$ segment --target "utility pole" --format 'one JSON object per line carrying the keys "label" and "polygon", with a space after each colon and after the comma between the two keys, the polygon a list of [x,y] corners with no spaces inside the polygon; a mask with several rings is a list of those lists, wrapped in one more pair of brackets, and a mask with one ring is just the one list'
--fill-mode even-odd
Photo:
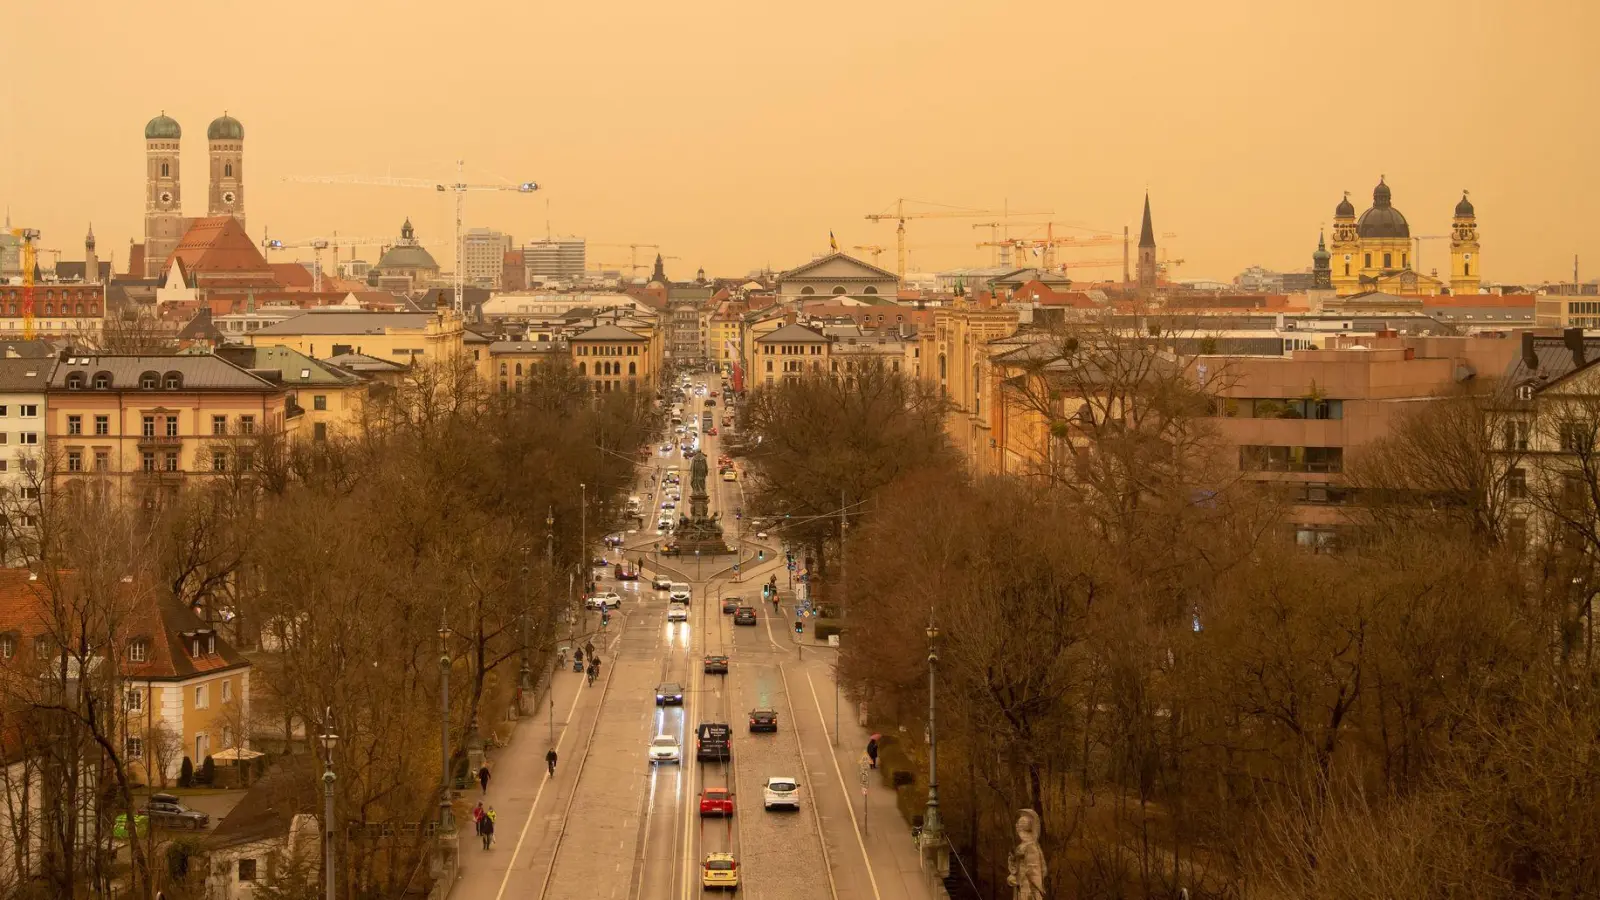
{"label": "utility pole", "polygon": [[[841,489],[840,519],[840,598],[839,609],[834,611],[835,618],[842,618],[846,613],[846,602],[848,595],[847,566],[847,538],[848,518],[845,491]],[[834,745],[838,746],[839,734],[839,711],[840,701],[838,659],[836,653],[834,674],[835,686],[835,716]],[[807,586],[808,597],[810,593],[810,582]]]}
{"label": "utility pole", "polygon": [[325,900],[336,900],[336,832],[334,822],[334,788],[336,777],[333,767],[333,750],[338,738],[332,728],[331,707],[327,707],[325,713],[323,732],[321,739],[326,752],[324,780],[325,790],[324,835]]}

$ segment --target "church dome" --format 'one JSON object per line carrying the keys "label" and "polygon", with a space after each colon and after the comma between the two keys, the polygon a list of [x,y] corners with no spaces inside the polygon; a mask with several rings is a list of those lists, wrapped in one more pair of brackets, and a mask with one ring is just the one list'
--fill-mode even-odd
{"label": "church dome", "polygon": [[1373,207],[1363,213],[1357,223],[1357,233],[1360,238],[1410,238],[1409,224],[1403,215],[1391,205],[1391,190],[1381,178],[1373,193]]}
{"label": "church dome", "polygon": [[207,130],[208,140],[215,141],[220,140],[241,141],[245,138],[241,122],[225,114],[210,123]]}
{"label": "church dome", "polygon": [[1336,217],[1348,217],[1352,218],[1356,215],[1354,206],[1346,195],[1337,206],[1335,212]]}
{"label": "church dome", "polygon": [[1464,191],[1463,196],[1456,206],[1454,214],[1457,217],[1475,217],[1475,212],[1474,207]]}
{"label": "church dome", "polygon": [[176,140],[181,138],[181,127],[178,122],[163,112],[148,122],[144,131],[146,140]]}
{"label": "church dome", "polygon": [[376,265],[375,269],[389,270],[394,269],[425,269],[438,270],[438,264],[428,251],[415,241],[413,225],[407,217],[402,227],[401,241],[384,252]]}

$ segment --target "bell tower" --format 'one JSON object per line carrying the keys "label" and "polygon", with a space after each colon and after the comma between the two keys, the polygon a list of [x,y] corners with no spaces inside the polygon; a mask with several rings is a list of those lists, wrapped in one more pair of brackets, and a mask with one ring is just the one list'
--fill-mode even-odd
{"label": "bell tower", "polygon": [[1153,290],[1157,283],[1156,246],[1148,194],[1145,197],[1138,253],[1137,270],[1138,287],[1142,290]]}
{"label": "bell tower", "polygon": [[1359,244],[1355,209],[1347,191],[1335,210],[1329,265],[1329,279],[1338,296],[1347,296],[1358,292],[1362,261],[1359,257]]}
{"label": "bell tower", "polygon": [[146,278],[158,277],[164,268],[165,262],[181,240],[185,229],[182,212],[179,150],[182,132],[178,122],[163,113],[148,122],[145,128],[147,159],[147,189],[144,238],[144,272],[136,274]]}
{"label": "bell tower", "polygon": [[1463,196],[1456,206],[1453,216],[1450,249],[1451,255],[1450,290],[1453,295],[1477,294],[1481,285],[1481,272],[1479,254],[1479,241],[1476,226],[1475,208],[1468,198],[1468,192],[1463,190]]}
{"label": "bell tower", "polygon": [[88,284],[95,284],[100,282],[99,266],[96,246],[96,242],[91,222],[85,240],[85,255],[84,282]]}
{"label": "bell tower", "polygon": [[245,211],[243,191],[242,150],[244,136],[242,125],[226,113],[209,124],[207,131],[209,150],[209,181],[208,216],[232,216],[238,220],[241,227],[245,226]]}

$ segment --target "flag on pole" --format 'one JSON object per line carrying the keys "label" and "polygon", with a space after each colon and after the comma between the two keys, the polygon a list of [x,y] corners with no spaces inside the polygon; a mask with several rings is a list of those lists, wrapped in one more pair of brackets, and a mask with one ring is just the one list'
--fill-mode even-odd
{"label": "flag on pole", "polygon": [[839,252],[839,246],[833,232],[830,229],[830,246],[833,252]]}

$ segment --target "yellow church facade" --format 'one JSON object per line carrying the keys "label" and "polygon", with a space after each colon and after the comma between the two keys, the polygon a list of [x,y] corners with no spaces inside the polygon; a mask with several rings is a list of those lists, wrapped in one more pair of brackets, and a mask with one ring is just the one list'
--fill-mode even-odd
{"label": "yellow church facade", "polygon": [[1332,286],[1339,297],[1371,292],[1411,295],[1472,294],[1480,292],[1481,274],[1475,211],[1465,192],[1455,208],[1450,235],[1450,269],[1447,277],[1441,277],[1436,270],[1426,274],[1413,269],[1419,239],[1412,236],[1407,218],[1393,206],[1391,188],[1381,178],[1373,193],[1373,205],[1358,217],[1348,195],[1336,206],[1329,264]]}

